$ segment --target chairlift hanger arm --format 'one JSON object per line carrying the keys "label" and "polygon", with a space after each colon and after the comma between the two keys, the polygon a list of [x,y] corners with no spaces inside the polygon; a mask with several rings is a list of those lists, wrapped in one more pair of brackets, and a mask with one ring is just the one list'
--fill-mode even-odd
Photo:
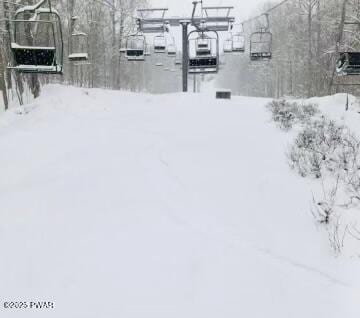
{"label": "chairlift hanger arm", "polygon": [[192,2],[193,6],[192,16],[192,20],[195,18],[196,10],[199,3],[201,3],[202,6],[202,0],[197,0]]}
{"label": "chairlift hanger arm", "polygon": [[270,27],[269,13],[267,13],[265,14],[266,22],[266,26],[265,30],[268,31]]}
{"label": "chairlift hanger arm", "polygon": [[[195,21],[195,16],[197,7],[200,2],[201,6],[202,6],[203,3],[202,0],[197,0],[199,1],[193,1],[193,10],[191,20],[191,24],[198,30],[196,31],[201,31],[200,27],[199,26],[201,22],[198,25]],[[202,7],[201,10],[203,13]]]}

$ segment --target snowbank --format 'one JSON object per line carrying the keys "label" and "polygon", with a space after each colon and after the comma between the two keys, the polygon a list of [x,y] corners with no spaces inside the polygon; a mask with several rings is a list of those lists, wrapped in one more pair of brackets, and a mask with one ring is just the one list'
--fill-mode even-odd
{"label": "snowbank", "polygon": [[335,94],[337,95],[323,97],[319,98],[313,98],[308,101],[318,104],[322,112],[332,119],[338,122],[338,123],[346,125],[348,127],[356,134],[360,137],[360,107],[359,100],[353,96],[349,95],[349,108],[346,112],[347,94]]}

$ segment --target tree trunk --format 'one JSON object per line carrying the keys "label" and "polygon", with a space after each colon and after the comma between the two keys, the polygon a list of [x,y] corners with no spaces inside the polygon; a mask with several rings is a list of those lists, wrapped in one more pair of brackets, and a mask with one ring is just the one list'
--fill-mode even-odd
{"label": "tree trunk", "polygon": [[2,50],[0,50],[0,90],[2,93],[4,105],[6,111],[8,108],[8,101],[6,84],[5,75],[5,63]]}
{"label": "tree trunk", "polygon": [[312,94],[311,90],[312,88],[312,77],[313,73],[312,66],[312,27],[313,22],[312,19],[313,7],[311,2],[309,2],[308,13],[308,58],[307,65],[308,63],[307,90],[307,97],[310,98]]}
{"label": "tree trunk", "polygon": [[[69,21],[68,28],[68,50],[69,50],[68,54],[70,54],[72,51],[73,50],[72,45],[71,36],[74,32],[75,22],[73,18],[74,16],[75,4],[75,0],[68,0],[68,17]],[[72,64],[73,63],[69,63],[69,67],[68,68],[70,76],[70,84],[73,85],[75,81],[74,68]]]}
{"label": "tree trunk", "polygon": [[[338,33],[336,46],[335,53],[336,59],[339,54],[340,45],[342,41],[344,28],[346,17],[346,8],[348,0],[343,0],[342,9],[341,19]],[[331,77],[328,88],[328,94],[331,94],[332,89],[336,72],[336,63],[333,68],[332,74]]]}
{"label": "tree trunk", "polygon": [[[41,86],[40,85],[39,79],[37,74],[32,74],[29,76],[30,80],[29,83],[30,89],[32,93],[34,98],[35,98],[39,97],[40,93]],[[33,38],[31,32],[31,30],[29,26],[28,25],[25,29],[25,34],[27,41],[29,45],[33,45]],[[35,2],[32,1],[28,1],[28,4],[31,5]],[[31,16],[27,16],[26,19],[29,19],[30,17]]]}
{"label": "tree trunk", "polygon": [[[120,23],[119,42],[119,47],[122,48],[123,46],[124,28],[124,19],[123,12],[121,12],[120,19]],[[118,61],[118,68],[119,70],[117,78],[117,88],[121,90],[122,88],[122,83],[121,79],[122,73],[122,65],[121,54],[119,54]]]}
{"label": "tree trunk", "polygon": [[111,39],[112,51],[111,62],[112,66],[111,71],[111,88],[113,89],[117,88],[117,67],[117,57],[118,51],[117,53],[116,32],[116,19],[115,4],[115,0],[112,1],[112,6],[114,7],[111,11],[111,20],[112,28]]}
{"label": "tree trunk", "polygon": [[[3,37],[4,45],[4,52],[3,57],[4,65],[7,65],[11,59],[10,44],[11,40],[9,37],[10,26],[9,17],[10,19],[9,14],[10,10],[14,10],[14,5],[7,2],[3,1],[3,14],[0,14],[0,18],[5,20],[5,28],[6,34],[5,32]],[[7,69],[5,69],[5,75],[7,86],[7,87],[10,91],[12,88],[11,71]]]}

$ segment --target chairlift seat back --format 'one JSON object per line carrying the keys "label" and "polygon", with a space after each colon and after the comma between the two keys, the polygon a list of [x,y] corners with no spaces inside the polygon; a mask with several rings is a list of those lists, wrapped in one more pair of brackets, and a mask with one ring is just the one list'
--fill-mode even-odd
{"label": "chairlift seat back", "polygon": [[205,58],[193,58],[189,60],[189,66],[192,67],[203,67],[216,66],[218,65],[218,61],[217,57],[209,57]]}
{"label": "chairlift seat back", "polygon": [[205,50],[209,49],[209,44],[207,43],[199,43],[198,45],[198,49],[201,50]]}
{"label": "chairlift seat back", "polygon": [[158,45],[160,46],[154,46],[154,52],[157,53],[166,53],[166,46]]}
{"label": "chairlift seat back", "polygon": [[144,50],[138,49],[128,49],[126,55],[128,60],[130,61],[134,61],[138,60],[139,61],[143,61],[144,59],[145,54]]}
{"label": "chairlift seat back", "polygon": [[338,59],[337,66],[337,73],[340,75],[360,75],[360,52],[347,52],[345,53],[340,53],[340,58]]}
{"label": "chairlift seat back", "polygon": [[54,65],[55,53],[55,48],[47,48],[25,47],[17,46],[12,48],[13,54],[17,65],[25,65],[27,66],[32,65],[36,66],[37,65],[50,66]]}
{"label": "chairlift seat back", "polygon": [[193,58],[189,59],[189,73],[193,74],[196,73],[200,74],[203,73],[217,73],[218,71],[218,58],[216,57],[207,57],[203,58]]}
{"label": "chairlift seat back", "polygon": [[68,56],[68,59],[71,61],[77,62],[86,61],[88,60],[88,54],[86,53],[73,53]]}
{"label": "chairlift seat back", "polygon": [[270,52],[255,52],[257,53],[252,52],[250,55],[250,59],[253,61],[266,60],[270,60],[272,57],[272,53]]}
{"label": "chairlift seat back", "polygon": [[233,52],[238,53],[244,53],[245,51],[245,47],[238,47],[234,46],[232,50]]}
{"label": "chairlift seat back", "polygon": [[205,56],[209,56],[211,55],[211,51],[209,50],[198,50],[197,49],[196,54],[198,57]]}

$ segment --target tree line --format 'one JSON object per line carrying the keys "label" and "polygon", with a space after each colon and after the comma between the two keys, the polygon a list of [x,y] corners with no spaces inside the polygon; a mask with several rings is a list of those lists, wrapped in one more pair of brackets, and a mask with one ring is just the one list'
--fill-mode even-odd
{"label": "tree line", "polygon": [[[358,93],[358,86],[348,84],[360,84],[360,78],[356,76],[340,77],[336,76],[335,67],[339,52],[349,50],[360,52],[359,42],[360,14],[360,0],[288,0],[269,13],[270,29],[273,35],[273,59],[268,62],[250,62],[246,53],[242,56],[225,56],[225,71],[218,77],[218,81],[223,85],[230,87],[235,91],[240,94],[269,97],[291,96],[300,97],[322,96],[337,92]],[[255,31],[262,21],[251,21],[243,25],[247,39],[247,50],[248,52],[250,34]],[[258,11],[265,12],[278,2],[268,2]],[[349,21],[356,24],[347,24]]]}
{"label": "tree line", "polygon": [[[249,41],[251,33],[257,30],[264,22],[262,17],[247,22],[243,25],[247,41],[245,54],[239,55],[227,55],[221,57],[225,64],[219,74],[214,77],[201,76],[203,80],[215,80],[219,86],[231,88],[236,94],[270,97],[290,96],[305,97],[326,95],[336,92],[358,93],[358,86],[345,84],[360,83],[360,79],[356,76],[338,78],[334,69],[339,51],[350,49],[359,52],[360,0],[289,0],[269,12],[270,31],[273,35],[273,59],[268,62],[249,62]],[[167,57],[154,55],[147,57],[145,63],[133,62],[129,63],[118,51],[126,45],[126,37],[136,30],[136,9],[149,6],[146,0],[52,0],[52,4],[60,13],[62,20],[65,52],[64,57],[64,76],[23,75],[6,69],[11,59],[9,36],[10,20],[17,8],[23,5],[34,4],[38,0],[0,0],[0,89],[3,93],[4,104],[8,106],[8,100],[14,96],[22,103],[25,90],[29,90],[35,98],[39,96],[42,84],[54,82],[83,87],[97,87],[113,89],[125,89],[135,91],[145,91],[157,93],[181,90],[181,70],[179,66],[175,67],[173,61]],[[75,28],[73,16],[77,17],[77,28],[88,35],[88,49],[90,63],[77,65],[67,60],[69,40]],[[266,3],[258,10],[261,14],[280,2],[272,1]],[[163,67],[156,67],[159,61]],[[347,24],[350,20],[355,24]]]}
{"label": "tree line", "polygon": [[[42,85],[51,82],[88,87],[99,87],[115,89],[136,89],[137,82],[136,78],[130,76],[130,70],[126,65],[122,65],[124,61],[120,56],[119,50],[124,44],[126,36],[134,31],[135,24],[136,8],[148,6],[146,0],[51,0],[52,7],[58,11],[61,17],[64,43],[64,75],[40,75],[36,74],[24,75],[7,69],[12,57],[10,49],[10,42],[9,31],[11,27],[9,20],[13,19],[15,11],[22,6],[35,4],[39,0],[0,0],[0,89],[3,93],[5,106],[8,106],[8,96],[15,94],[21,105],[23,101],[24,91],[28,89],[35,98],[39,96]],[[69,40],[75,28],[73,16],[77,18],[77,28],[88,35],[88,51],[90,64],[78,64],[70,62],[66,58],[69,53]]]}

